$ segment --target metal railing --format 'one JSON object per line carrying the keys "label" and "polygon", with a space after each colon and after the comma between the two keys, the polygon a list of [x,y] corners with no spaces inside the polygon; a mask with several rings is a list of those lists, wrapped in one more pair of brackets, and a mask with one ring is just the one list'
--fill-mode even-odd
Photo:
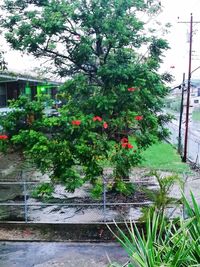
{"label": "metal railing", "polygon": [[[120,222],[127,220],[138,220],[141,214],[140,211],[141,207],[150,205],[153,202],[149,201],[133,202],[134,201],[125,202],[121,201],[117,202],[110,200],[107,195],[107,183],[104,181],[102,197],[100,200],[96,201],[87,197],[86,200],[89,203],[84,203],[84,198],[78,198],[75,200],[70,200],[70,198],[55,200],[54,198],[53,202],[43,201],[36,199],[31,196],[31,193],[35,187],[40,183],[37,182],[23,181],[5,182],[0,182],[0,193],[6,187],[8,192],[16,189],[17,192],[15,198],[9,200],[9,193],[5,201],[0,201],[0,221],[22,221],[26,223],[32,222],[37,223],[37,222],[60,223],[72,223],[77,222],[82,223],[86,223],[110,222],[114,220]],[[3,213],[3,217],[1,213]]]}
{"label": "metal railing", "polygon": [[[113,220],[117,222],[123,222],[127,220],[138,221],[142,214],[141,210],[143,207],[151,205],[152,201],[147,201],[147,198],[142,199],[140,195],[140,201],[134,201],[133,198],[128,200],[120,199],[118,199],[111,197],[107,190],[108,180],[104,179],[102,196],[98,201],[91,198],[88,192],[88,187],[81,189],[84,195],[77,193],[76,195],[72,194],[69,195],[60,185],[55,185],[59,187],[53,196],[54,198],[47,201],[39,199],[33,198],[32,193],[36,187],[40,184],[39,181],[26,181],[21,171],[18,178],[22,180],[4,181],[0,182],[0,222],[10,221],[30,223],[31,222],[38,223],[90,223],[113,222]],[[182,173],[183,179],[188,196],[191,191],[199,189],[200,173],[197,172],[189,177],[186,173]],[[143,180],[137,177],[134,183],[138,192],[141,186],[157,186],[151,179]],[[169,214],[173,213],[176,208],[170,207]],[[49,179],[48,181],[41,181],[44,183],[50,183]]]}

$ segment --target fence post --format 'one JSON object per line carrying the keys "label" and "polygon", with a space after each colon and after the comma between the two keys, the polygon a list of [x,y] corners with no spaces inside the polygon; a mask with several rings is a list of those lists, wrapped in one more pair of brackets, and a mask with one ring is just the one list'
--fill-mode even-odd
{"label": "fence post", "polygon": [[103,175],[103,212],[104,222],[106,222],[106,183],[107,185],[105,175]]}
{"label": "fence post", "polygon": [[[23,180],[23,184],[24,198],[24,211],[25,223],[29,222],[28,221],[28,213],[27,198],[27,193],[26,182],[24,178]],[[21,176],[23,179],[23,171],[21,171]]]}
{"label": "fence post", "polygon": [[200,143],[198,142],[197,141],[198,148],[196,160],[196,165],[199,169],[200,166],[199,161],[199,154],[200,148],[199,150]]}

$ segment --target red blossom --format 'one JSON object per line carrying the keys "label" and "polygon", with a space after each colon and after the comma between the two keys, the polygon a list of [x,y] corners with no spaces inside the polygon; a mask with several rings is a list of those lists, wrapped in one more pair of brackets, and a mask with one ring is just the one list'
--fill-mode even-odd
{"label": "red blossom", "polygon": [[130,92],[136,91],[138,89],[136,88],[133,87],[126,89]]}
{"label": "red blossom", "polygon": [[128,143],[122,143],[122,145],[121,143],[122,147],[126,148]]}
{"label": "red blossom", "polygon": [[129,142],[127,145],[127,148],[132,149],[133,147]]}
{"label": "red blossom", "polygon": [[139,121],[143,120],[143,116],[139,115],[137,116],[135,116],[135,120]]}
{"label": "red blossom", "polygon": [[94,116],[96,117],[93,117],[93,121],[97,121],[101,122],[102,120],[102,118],[98,116]]}
{"label": "red blossom", "polygon": [[134,147],[129,143],[122,143],[121,146],[128,149],[132,149]]}
{"label": "red blossom", "polygon": [[8,136],[6,135],[0,135],[0,139],[3,140],[9,139],[8,138]]}
{"label": "red blossom", "polygon": [[73,120],[72,123],[72,125],[78,125],[78,127],[81,123],[81,121],[79,120]]}
{"label": "red blossom", "polygon": [[108,128],[108,125],[105,121],[103,124],[103,128],[106,129]]}
{"label": "red blossom", "polygon": [[121,139],[121,143],[123,144],[124,143],[128,143],[128,138],[124,137]]}

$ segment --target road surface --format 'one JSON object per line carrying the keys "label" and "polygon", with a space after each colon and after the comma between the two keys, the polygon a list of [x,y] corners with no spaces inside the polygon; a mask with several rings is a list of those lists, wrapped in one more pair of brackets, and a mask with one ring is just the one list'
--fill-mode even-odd
{"label": "road surface", "polygon": [[117,262],[122,264],[126,263],[128,259],[126,254],[122,248],[116,243],[80,243],[38,242],[0,242],[0,267],[68,267],[104,267],[109,266],[108,256],[112,262]]}

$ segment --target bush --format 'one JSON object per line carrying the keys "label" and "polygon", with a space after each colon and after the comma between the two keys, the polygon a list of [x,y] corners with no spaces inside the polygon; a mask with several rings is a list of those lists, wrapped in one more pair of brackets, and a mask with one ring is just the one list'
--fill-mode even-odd
{"label": "bush", "polygon": [[54,193],[54,186],[51,184],[47,183],[43,183],[41,184],[35,188],[32,192],[32,196],[35,198],[50,199],[52,196],[53,191]]}

